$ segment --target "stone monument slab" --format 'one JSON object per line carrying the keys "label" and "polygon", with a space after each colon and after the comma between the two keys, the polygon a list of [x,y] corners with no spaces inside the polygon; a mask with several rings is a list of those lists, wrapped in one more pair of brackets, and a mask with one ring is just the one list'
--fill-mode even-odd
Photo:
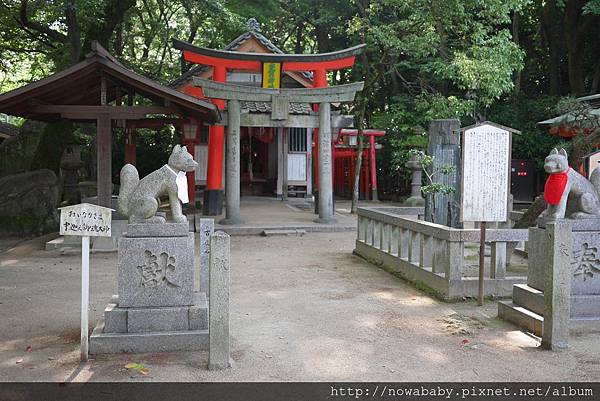
{"label": "stone monument slab", "polygon": [[172,306],[184,306],[193,304],[194,268],[194,234],[190,233],[185,237],[159,237],[137,238],[123,237],[119,240],[118,263],[118,279],[119,307],[149,307]]}

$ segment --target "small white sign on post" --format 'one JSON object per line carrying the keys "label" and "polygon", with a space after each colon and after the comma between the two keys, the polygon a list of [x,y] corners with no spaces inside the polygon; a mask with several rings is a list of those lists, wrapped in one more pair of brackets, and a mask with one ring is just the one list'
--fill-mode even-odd
{"label": "small white sign on post", "polygon": [[486,222],[504,222],[508,220],[508,208],[510,185],[511,151],[512,133],[519,131],[490,122],[483,122],[461,129],[462,135],[462,149],[461,222],[480,222],[479,277],[478,304],[483,306],[484,290],[484,264],[486,229]]}
{"label": "small white sign on post", "polygon": [[90,236],[96,236],[111,237],[111,218],[113,209],[86,203],[59,208],[61,212],[60,219],[60,235],[82,236],[82,259],[81,314],[81,361],[88,361],[89,340],[88,335],[89,284],[89,260]]}

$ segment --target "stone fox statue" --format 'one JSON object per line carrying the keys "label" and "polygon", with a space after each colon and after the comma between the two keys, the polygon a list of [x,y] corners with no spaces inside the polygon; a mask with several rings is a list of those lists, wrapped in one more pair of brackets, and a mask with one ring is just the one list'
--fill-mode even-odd
{"label": "stone fox statue", "polygon": [[167,164],[140,180],[137,169],[132,164],[127,164],[121,169],[120,176],[121,183],[118,201],[119,212],[129,217],[129,223],[165,223],[165,218],[156,214],[160,203],[159,199],[161,195],[168,194],[173,219],[177,222],[184,223],[188,221],[182,213],[180,197],[187,197],[187,188],[179,188],[187,185],[185,179],[185,172],[193,171],[197,165],[185,146],[175,145]]}
{"label": "stone fox statue", "polygon": [[593,218],[600,217],[600,169],[595,169],[589,180],[569,166],[566,151],[562,148],[559,152],[555,147],[545,159],[544,168],[549,175],[545,185],[544,198],[548,204],[544,217],[548,220],[554,220],[566,217],[573,219]]}

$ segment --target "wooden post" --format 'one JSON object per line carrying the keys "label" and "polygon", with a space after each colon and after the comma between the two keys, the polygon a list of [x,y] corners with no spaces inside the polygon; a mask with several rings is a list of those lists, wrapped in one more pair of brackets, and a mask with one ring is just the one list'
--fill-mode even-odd
{"label": "wooden post", "polygon": [[111,139],[111,120],[109,114],[99,114],[97,120],[97,188],[98,206],[111,207],[112,187],[112,162]]}
{"label": "wooden post", "polygon": [[483,305],[484,291],[484,274],[485,252],[486,223],[485,221],[480,223],[480,238],[479,261],[479,278],[478,303],[479,307]]}
{"label": "wooden post", "polygon": [[126,131],[125,155],[125,163],[133,164],[135,167],[136,163],[136,147],[137,143],[136,132],[136,128],[128,128]]}
{"label": "wooden post", "polygon": [[88,361],[89,342],[88,337],[88,320],[89,298],[89,254],[90,236],[82,236],[82,264],[81,287],[81,329],[81,343],[80,347],[81,361],[84,362]]}

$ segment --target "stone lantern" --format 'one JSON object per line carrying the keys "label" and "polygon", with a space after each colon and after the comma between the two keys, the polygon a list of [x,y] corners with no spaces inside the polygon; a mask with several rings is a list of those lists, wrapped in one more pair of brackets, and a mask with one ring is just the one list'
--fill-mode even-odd
{"label": "stone lantern", "polygon": [[412,155],[408,161],[406,162],[405,167],[411,170],[412,175],[411,186],[411,196],[403,203],[407,206],[424,206],[425,201],[421,194],[422,178],[422,165],[417,159],[416,155]]}

